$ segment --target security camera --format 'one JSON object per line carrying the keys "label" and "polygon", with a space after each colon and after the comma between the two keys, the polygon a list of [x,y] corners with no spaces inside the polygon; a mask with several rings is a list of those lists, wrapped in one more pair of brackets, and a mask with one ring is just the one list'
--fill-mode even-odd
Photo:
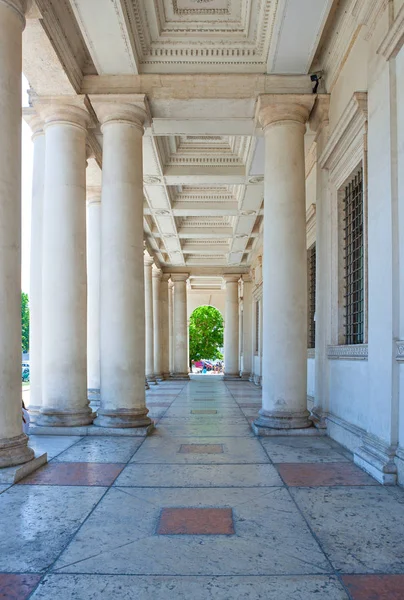
{"label": "security camera", "polygon": [[323,75],[323,71],[318,71],[310,74],[310,78],[312,82],[315,82],[315,84],[312,91],[313,91],[314,94],[317,93],[318,87]]}

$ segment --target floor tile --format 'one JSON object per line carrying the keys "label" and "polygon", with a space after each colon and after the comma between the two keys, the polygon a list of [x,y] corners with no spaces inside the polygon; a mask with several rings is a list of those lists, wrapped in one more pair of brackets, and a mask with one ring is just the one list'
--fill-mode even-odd
{"label": "floor tile", "polygon": [[218,412],[217,410],[211,409],[195,409],[190,411],[192,413],[190,414],[204,415],[208,415],[217,414]]}
{"label": "floor tile", "polygon": [[159,425],[159,434],[164,431],[169,437],[176,436],[200,437],[209,436],[224,436],[228,437],[243,436],[253,437],[253,434],[244,416],[224,418],[212,418],[190,415],[189,418],[172,418],[164,416]]}
{"label": "floor tile", "polygon": [[234,530],[232,509],[228,508],[164,508],[161,512],[156,534],[160,535],[232,535],[236,532]]}
{"label": "floor tile", "polygon": [[0,484],[0,494],[10,488],[11,484]]}
{"label": "floor tile", "polygon": [[24,574],[8,574],[0,573],[0,600],[26,600],[40,581],[41,577],[40,575]]}
{"label": "floor tile", "polygon": [[290,492],[305,516],[335,568],[342,573],[404,573],[404,502],[399,502],[383,486],[371,486],[367,487],[290,488]]}
{"label": "floor tile", "polygon": [[[140,489],[117,488],[113,487],[107,493],[56,563],[53,571],[68,573],[82,573],[172,575],[226,575],[319,574],[331,573],[330,565],[308,528],[285,488],[200,489]],[[155,532],[162,508],[232,508],[236,535],[230,536],[157,536]]]}
{"label": "floor tile", "polygon": [[261,442],[266,450],[271,460],[275,463],[296,463],[327,462],[344,462],[347,460],[343,455],[343,451],[342,447],[336,448],[332,448],[326,439],[322,438],[312,437],[308,438],[303,436],[283,436],[285,437],[267,438],[262,438]]}
{"label": "floor tile", "polygon": [[138,576],[106,575],[50,575],[45,578],[43,585],[39,586],[33,596],[37,600],[98,600],[103,597],[109,600],[167,600],[318,600],[349,600],[337,578],[332,576],[268,577],[200,577]]}
{"label": "floor tile", "polygon": [[132,463],[126,466],[115,482],[115,486],[156,487],[265,487],[282,486],[282,482],[274,466],[269,464],[255,464],[241,465],[233,464],[199,465],[195,464],[189,465],[180,464],[174,465],[165,465],[163,470],[160,465],[140,464]]}
{"label": "floor tile", "polygon": [[33,448],[36,453],[41,454],[46,452],[48,456],[48,460],[50,460],[78,442],[82,438],[79,436],[57,436],[35,435],[30,435],[29,440],[29,446]]}
{"label": "floor tile", "polygon": [[[207,438],[201,437],[197,438],[187,437],[175,437],[159,436],[157,430],[154,435],[146,439],[143,444],[136,453],[130,462],[143,463],[153,463],[157,464],[168,463],[235,463],[243,464],[250,463],[268,463],[269,459],[256,438],[240,437],[211,437]],[[201,444],[209,443],[222,444],[224,452],[220,454],[203,455],[179,453],[181,444],[197,443]]]}
{"label": "floor tile", "polygon": [[403,600],[404,596],[404,574],[399,575],[348,575],[342,576],[342,580],[349,592],[353,600]]}
{"label": "floor tile", "polygon": [[55,463],[53,462],[43,467],[19,482],[17,485],[43,485],[66,486],[110,486],[125,466],[121,464],[99,463],[62,463]]}
{"label": "floor tile", "polygon": [[299,487],[322,486],[375,486],[380,485],[372,477],[368,475],[355,465],[348,462],[336,462],[327,464],[317,463],[281,463],[277,465],[280,474],[287,486]]}
{"label": "floor tile", "polygon": [[135,452],[143,442],[143,438],[121,437],[103,437],[90,438],[88,437],[84,438],[76,444],[58,456],[54,462],[70,462],[109,463],[125,463],[132,457]]}
{"label": "floor tile", "polygon": [[219,454],[224,452],[222,444],[181,444],[179,451],[180,453],[197,454]]}
{"label": "floor tile", "polygon": [[105,488],[95,487],[69,487],[61,488],[50,486],[25,486],[15,485],[6,492],[0,495],[0,571],[7,572],[43,572],[51,565],[70,540],[72,535],[79,527],[105,492]]}

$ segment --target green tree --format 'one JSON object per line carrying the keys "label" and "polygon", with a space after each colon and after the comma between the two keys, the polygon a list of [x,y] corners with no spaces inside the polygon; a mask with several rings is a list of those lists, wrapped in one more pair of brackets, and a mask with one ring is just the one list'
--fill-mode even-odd
{"label": "green tree", "polygon": [[201,359],[211,360],[224,358],[219,349],[223,347],[223,319],[221,313],[215,308],[211,306],[202,306],[195,309],[191,314],[189,328],[189,343],[190,361],[197,361]]}
{"label": "green tree", "polygon": [[29,301],[28,294],[21,292],[21,313],[22,335],[22,352],[28,352],[29,348]]}

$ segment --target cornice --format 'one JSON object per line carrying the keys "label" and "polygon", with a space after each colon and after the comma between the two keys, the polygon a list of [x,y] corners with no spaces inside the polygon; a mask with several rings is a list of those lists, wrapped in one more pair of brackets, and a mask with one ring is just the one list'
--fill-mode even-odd
{"label": "cornice", "polygon": [[330,137],[319,160],[320,166],[327,169],[332,168],[335,154],[342,155],[345,147],[346,149],[355,137],[360,129],[364,127],[367,121],[367,92],[355,92]]}
{"label": "cornice", "polygon": [[392,25],[377,51],[377,53],[382,55],[388,60],[397,56],[404,43],[404,4],[399,11]]}
{"label": "cornice", "polygon": [[234,274],[230,273],[232,274],[225,274],[223,275],[223,279],[226,284],[229,283],[238,283],[240,279],[241,275],[240,273]]}

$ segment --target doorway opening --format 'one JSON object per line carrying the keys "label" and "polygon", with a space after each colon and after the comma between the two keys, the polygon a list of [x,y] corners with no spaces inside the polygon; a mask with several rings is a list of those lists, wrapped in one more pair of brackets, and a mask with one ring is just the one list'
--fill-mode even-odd
{"label": "doorway opening", "polygon": [[223,373],[223,348],[224,324],[223,317],[220,311],[212,306],[203,305],[196,308],[191,314],[189,322],[189,358],[190,370],[192,374],[215,375],[219,375]]}

